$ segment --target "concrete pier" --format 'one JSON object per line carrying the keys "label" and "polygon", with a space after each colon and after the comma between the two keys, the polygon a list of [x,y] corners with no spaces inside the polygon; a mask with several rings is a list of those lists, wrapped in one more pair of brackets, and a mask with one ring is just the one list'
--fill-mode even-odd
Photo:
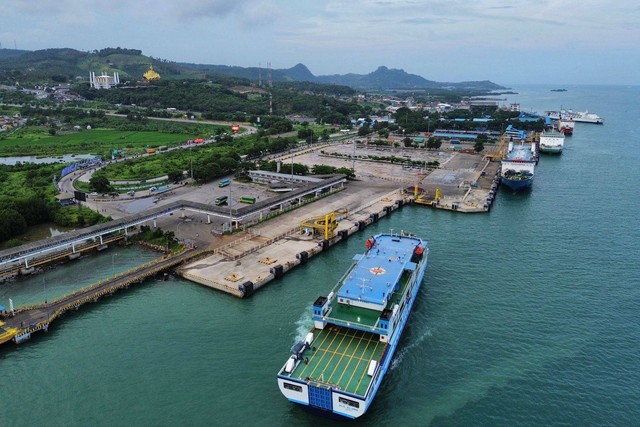
{"label": "concrete pier", "polygon": [[[301,234],[299,226],[291,227],[293,219],[286,221],[285,229],[271,222],[253,228],[251,233],[239,240],[215,249],[213,255],[184,266],[178,270],[178,274],[187,279],[203,285],[226,292],[241,298],[250,296],[253,292],[272,280],[277,279],[296,266],[305,263],[315,255],[327,249],[410,202],[410,198],[401,191],[396,190],[350,210],[347,206],[334,210],[343,212],[337,217],[338,225],[334,237],[326,240],[321,236]],[[331,209],[324,203],[323,210]],[[296,215],[301,220],[302,216]]]}

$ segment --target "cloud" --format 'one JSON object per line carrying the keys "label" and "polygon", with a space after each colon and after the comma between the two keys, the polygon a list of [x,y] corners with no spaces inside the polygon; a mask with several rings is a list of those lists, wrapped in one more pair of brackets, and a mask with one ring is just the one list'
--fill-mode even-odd
{"label": "cloud", "polygon": [[271,23],[275,19],[281,16],[274,0],[191,0],[184,2],[148,0],[109,0],[99,3],[99,8],[92,2],[80,0],[38,0],[36,4],[31,0],[14,0],[13,9],[5,9],[23,18],[27,17],[41,19],[45,18],[54,23],[70,23],[90,25],[96,22],[113,19],[120,17],[125,21],[130,18],[144,20],[140,25],[150,25],[160,22],[179,25],[194,21],[212,20],[221,21],[232,18],[242,25],[251,26]]}

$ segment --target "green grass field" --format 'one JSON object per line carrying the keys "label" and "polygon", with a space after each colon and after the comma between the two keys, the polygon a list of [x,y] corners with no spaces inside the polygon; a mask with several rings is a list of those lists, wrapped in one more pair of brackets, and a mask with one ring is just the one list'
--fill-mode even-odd
{"label": "green grass field", "polygon": [[184,133],[178,134],[151,131],[123,131],[111,129],[97,129],[67,132],[53,136],[49,135],[46,127],[30,127],[19,131],[0,141],[0,156],[14,156],[31,155],[42,156],[70,154],[101,154],[112,149],[127,150],[132,153],[142,152],[146,147],[172,146],[196,136]]}

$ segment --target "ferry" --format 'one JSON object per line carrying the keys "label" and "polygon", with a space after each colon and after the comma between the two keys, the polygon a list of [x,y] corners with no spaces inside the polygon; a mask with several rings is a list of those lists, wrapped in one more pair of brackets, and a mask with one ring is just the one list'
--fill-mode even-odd
{"label": "ferry", "polygon": [[575,123],[573,119],[569,118],[568,119],[560,118],[558,121],[557,127],[559,131],[563,134],[567,136],[569,136],[573,135],[574,130],[575,126]]}
{"label": "ferry", "polygon": [[278,388],[286,398],[308,410],[334,418],[353,419],[364,415],[372,402],[392,359],[420,287],[427,265],[428,243],[415,236],[405,234],[382,233],[366,240],[366,252],[355,255],[351,266],[328,295],[318,297],[312,308],[313,327],[302,340],[293,346],[290,356],[277,375]]}
{"label": "ferry", "polygon": [[575,122],[589,123],[596,124],[602,124],[605,122],[601,117],[594,113],[590,113],[587,111],[583,112],[579,112],[575,113],[572,117]]}
{"label": "ferry", "polygon": [[515,192],[531,187],[533,182],[536,162],[536,148],[533,142],[530,148],[522,142],[516,145],[510,141],[506,157],[503,159],[501,165],[501,183],[505,185]]}
{"label": "ferry", "polygon": [[545,111],[546,118],[547,116],[554,120],[572,120],[575,122],[589,123],[596,124],[604,124],[604,119],[594,113],[590,113],[587,111],[581,112],[577,112],[570,110],[562,109],[558,111]]}
{"label": "ferry", "polygon": [[539,146],[540,152],[545,153],[549,153],[560,154],[563,149],[565,139],[565,135],[563,133],[555,131],[544,131],[540,136]]}

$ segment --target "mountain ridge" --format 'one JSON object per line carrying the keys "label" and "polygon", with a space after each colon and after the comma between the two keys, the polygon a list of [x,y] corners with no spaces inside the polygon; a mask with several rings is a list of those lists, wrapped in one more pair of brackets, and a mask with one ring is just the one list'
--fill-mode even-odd
{"label": "mountain ridge", "polygon": [[499,90],[506,88],[488,80],[457,82],[437,82],[406,71],[381,65],[375,70],[367,74],[348,73],[315,76],[306,65],[299,63],[290,68],[268,70],[264,68],[178,62],[163,60],[143,55],[141,50],[122,48],[117,47],[86,52],[68,48],[55,48],[32,51],[7,49],[0,49],[0,72],[16,71],[21,73],[34,72],[44,75],[70,76],[85,75],[90,71],[99,72],[119,72],[122,79],[140,79],[146,68],[151,65],[163,76],[170,78],[206,78],[207,73],[222,74],[256,81],[260,79],[264,82],[270,73],[272,82],[307,82],[348,86],[357,90],[394,90],[447,89]]}

